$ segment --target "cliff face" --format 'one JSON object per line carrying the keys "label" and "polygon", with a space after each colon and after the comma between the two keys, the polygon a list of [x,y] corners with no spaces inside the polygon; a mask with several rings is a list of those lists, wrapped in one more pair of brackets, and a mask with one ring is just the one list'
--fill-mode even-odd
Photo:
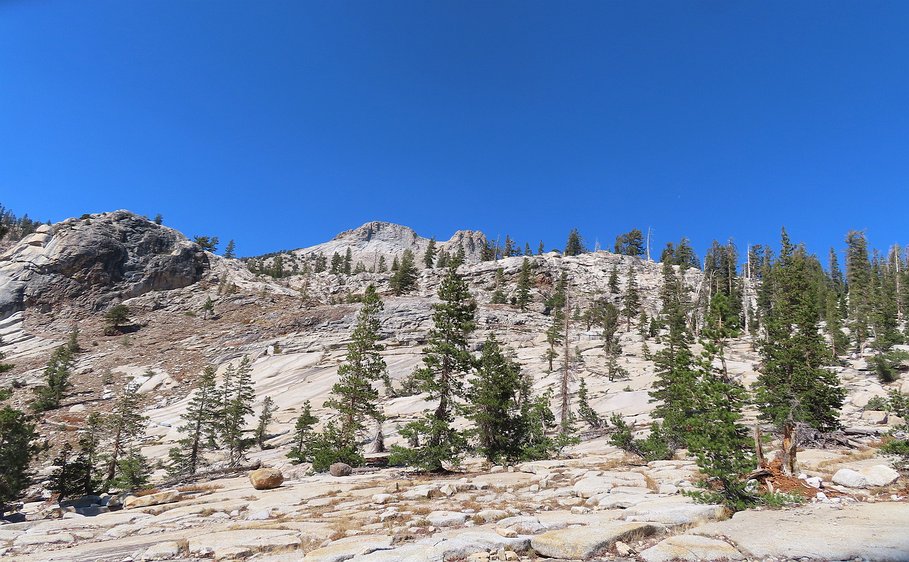
{"label": "cliff face", "polygon": [[0,320],[29,306],[48,311],[56,304],[66,302],[88,310],[99,310],[114,302],[138,296],[151,291],[181,288],[198,281],[209,268],[208,255],[178,232],[126,211],[88,215],[82,219],[69,219],[55,225],[42,227],[0,255]]}

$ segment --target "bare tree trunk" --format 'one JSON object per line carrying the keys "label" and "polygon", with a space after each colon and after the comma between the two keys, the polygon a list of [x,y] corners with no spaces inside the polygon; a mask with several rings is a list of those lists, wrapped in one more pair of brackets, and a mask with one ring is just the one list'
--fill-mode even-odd
{"label": "bare tree trunk", "polygon": [[754,427],[754,432],[755,454],[758,469],[763,468],[765,464],[762,442],[762,437],[760,427],[757,423]]}
{"label": "bare tree trunk", "polygon": [[788,421],[783,426],[782,454],[781,458],[782,462],[782,470],[785,475],[792,476],[796,473],[797,461],[796,457],[797,453],[797,448],[795,426],[794,422]]}
{"label": "bare tree trunk", "polygon": [[565,326],[564,341],[563,370],[561,382],[561,421],[560,428],[562,432],[567,432],[570,424],[570,417],[569,382],[570,360],[569,352],[570,348],[569,337],[570,308],[569,305],[569,286],[566,286],[565,292],[564,307]]}

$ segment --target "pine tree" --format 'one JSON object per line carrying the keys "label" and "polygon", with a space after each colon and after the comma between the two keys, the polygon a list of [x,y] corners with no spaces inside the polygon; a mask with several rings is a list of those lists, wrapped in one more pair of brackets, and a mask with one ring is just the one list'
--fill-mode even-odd
{"label": "pine tree", "polygon": [[531,266],[529,258],[523,258],[517,289],[516,303],[521,311],[527,311],[527,306],[531,300],[530,292],[531,286]]}
{"label": "pine tree", "polygon": [[393,268],[394,272],[390,280],[391,288],[395,295],[399,296],[409,292],[416,286],[417,272],[415,265],[413,253],[409,250],[405,250],[402,255],[401,260],[398,264],[397,268]]}
{"label": "pine tree", "polygon": [[66,346],[61,346],[54,351],[44,371],[44,384],[35,387],[34,392],[35,398],[31,405],[34,410],[40,412],[58,408],[64,395],[73,386],[69,380],[73,363],[72,355]]}
{"label": "pine tree", "polygon": [[208,437],[215,433],[217,422],[219,399],[218,390],[216,384],[216,372],[214,366],[206,366],[203,370],[196,389],[188,403],[186,411],[181,417],[183,424],[179,428],[179,432],[185,435],[179,440],[177,445],[169,450],[170,463],[169,472],[175,475],[193,475],[202,466],[206,464],[204,455],[209,443]]}
{"label": "pine tree", "polygon": [[602,426],[602,419],[590,405],[588,401],[588,390],[585,379],[581,377],[579,388],[577,393],[578,409],[578,414],[581,419],[588,424],[591,428],[596,429]]}
{"label": "pine tree", "polygon": [[378,260],[378,264],[376,270],[376,271],[380,273],[384,273],[388,270],[387,269],[386,259],[384,255],[380,255]]}
{"label": "pine tree", "polygon": [[270,396],[266,396],[263,400],[262,407],[255,432],[255,440],[260,449],[263,450],[266,448],[266,442],[268,438],[268,427],[272,420],[274,412],[278,410]]}
{"label": "pine tree", "polygon": [[430,239],[423,257],[423,260],[426,268],[433,268],[435,264],[436,254],[436,241],[434,237]]}
{"label": "pine tree", "polygon": [[524,254],[522,255],[527,256],[532,256],[533,254],[529,243],[525,243]]}
{"label": "pine tree", "polygon": [[628,278],[623,303],[623,313],[626,318],[626,331],[631,332],[631,321],[640,311],[641,302],[636,281],[634,268],[630,266],[628,272]]}
{"label": "pine tree", "polygon": [[541,255],[545,253],[544,244],[542,240],[539,243],[537,251],[537,255]]}
{"label": "pine tree", "polygon": [[585,251],[581,237],[577,229],[576,228],[571,230],[566,245],[564,253],[565,256],[575,256],[579,255]]}
{"label": "pine tree", "polygon": [[246,423],[246,417],[253,413],[252,404],[255,397],[251,375],[252,368],[248,357],[244,356],[239,364],[230,376],[226,376],[221,388],[222,406],[219,413],[220,425],[219,429],[221,441],[227,449],[229,467],[238,466],[246,457],[246,452],[250,445],[250,440],[244,437],[244,431]]}
{"label": "pine tree", "polygon": [[846,264],[847,273],[849,313],[851,324],[851,329],[856,341],[856,350],[860,352],[868,337],[871,309],[871,268],[868,255],[867,243],[863,232],[851,231],[846,236],[847,247]]}
{"label": "pine tree", "polygon": [[513,461],[520,458],[525,438],[521,407],[523,378],[519,366],[507,356],[494,335],[490,335],[484,343],[481,355],[477,363],[469,394],[468,416],[475,424],[480,453],[490,462]]}
{"label": "pine tree", "polygon": [[71,443],[66,442],[52,461],[52,465],[55,469],[51,476],[49,490],[57,493],[57,501],[62,502],[65,498],[82,494],[85,481],[92,472],[92,468],[81,455],[75,454]]}
{"label": "pine tree", "polygon": [[424,348],[423,367],[414,372],[413,377],[420,391],[427,394],[426,398],[430,403],[437,402],[435,409],[426,413],[423,419],[407,424],[401,431],[401,435],[410,440],[412,448],[395,447],[393,457],[397,461],[415,465],[429,471],[440,471],[446,463],[456,463],[467,443],[463,432],[452,426],[458,402],[464,397],[464,380],[473,367],[473,360],[468,344],[468,338],[475,328],[476,303],[470,294],[466,283],[457,273],[455,267],[450,267],[439,289],[440,302],[433,305],[433,327],[430,332],[428,345]]}
{"label": "pine tree", "polygon": [[663,284],[661,290],[662,312],[669,330],[665,348],[657,353],[654,358],[657,374],[650,397],[661,402],[655,407],[652,416],[663,419],[662,430],[672,448],[685,444],[690,430],[690,414],[695,410],[697,372],[694,367],[694,359],[689,345],[690,337],[687,325],[687,301],[685,289],[669,261],[663,261]]}
{"label": "pine tree", "polygon": [[558,348],[562,342],[562,338],[564,319],[562,308],[557,308],[552,316],[552,323],[546,332],[546,340],[548,347],[544,355],[544,359],[548,362],[548,372],[553,372],[553,361],[559,357]]}
{"label": "pine tree", "polygon": [[35,428],[34,419],[21,411],[8,406],[3,406],[0,410],[0,516],[2,516],[7,503],[17,499],[29,484],[28,468],[31,461],[41,450],[35,443],[38,437]]}
{"label": "pine tree", "polygon": [[344,257],[342,269],[344,274],[349,275],[352,273],[352,251],[350,247],[348,247],[345,253],[345,257]]}
{"label": "pine tree", "polygon": [[329,272],[332,274],[338,274],[342,273],[344,264],[344,259],[341,255],[336,252],[334,252],[331,259]]}
{"label": "pine tree", "polygon": [[111,440],[109,447],[109,452],[106,456],[106,471],[104,481],[104,489],[124,483],[123,479],[118,479],[125,469],[130,473],[126,477],[125,484],[130,486],[136,481],[136,477],[141,471],[139,466],[139,455],[136,448],[137,442],[144,434],[148,418],[141,413],[143,400],[135,384],[127,384],[116,398],[111,412],[106,415],[106,422]]}
{"label": "pine tree", "polygon": [[745,401],[745,390],[739,385],[729,380],[727,375],[714,373],[712,367],[712,353],[708,348],[698,364],[699,376],[696,382],[696,405],[690,420],[691,430],[686,439],[689,450],[695,457],[700,471],[705,477],[701,484],[705,491],[695,497],[700,500],[711,503],[723,503],[734,511],[743,509],[755,501],[754,495],[747,491],[747,481],[741,477],[754,467],[747,430],[740,424],[742,407]]}
{"label": "pine tree", "polygon": [[788,475],[796,472],[796,426],[801,422],[821,431],[828,431],[839,427],[838,412],[843,403],[844,393],[834,373],[824,368],[827,355],[823,339],[818,330],[820,313],[813,289],[814,279],[812,260],[816,262],[814,256],[808,256],[803,247],[794,247],[783,229],[781,253],[771,269],[773,291],[771,306],[765,324],[767,333],[761,349],[763,365],[757,382],[755,400],[762,418],[774,424],[783,434],[782,468]]}
{"label": "pine tree", "polygon": [[223,255],[224,258],[229,259],[235,259],[235,242],[232,238],[226,246]]}
{"label": "pine tree", "polygon": [[383,304],[374,286],[369,284],[364,294],[363,305],[359,312],[347,351],[345,362],[338,368],[338,382],[333,386],[331,398],[325,403],[326,407],[334,409],[340,417],[339,431],[344,448],[356,448],[357,436],[366,429],[366,420],[371,419],[380,424],[383,419],[377,391],[373,385],[387,376],[386,364],[380,353],[384,347],[379,343],[381,326],[379,316],[383,308]]}
{"label": "pine tree", "polygon": [[610,272],[608,280],[608,288],[610,293],[617,296],[620,292],[618,279],[618,275],[617,266],[614,264]]}
{"label": "pine tree", "polygon": [[110,308],[105,315],[106,326],[104,331],[105,335],[114,335],[120,332],[123,326],[127,325],[130,320],[131,312],[127,306],[122,304],[117,304]]}
{"label": "pine tree", "polygon": [[506,298],[503,288],[505,283],[504,278],[504,272],[503,268],[497,268],[495,276],[495,286],[491,300],[491,304],[505,304]]}
{"label": "pine tree", "polygon": [[[4,357],[5,359],[5,354],[0,350],[0,374],[5,373],[11,371],[14,367],[14,365],[7,363],[3,363]],[[3,342],[2,338],[0,338],[0,348],[2,348]]]}
{"label": "pine tree", "polygon": [[626,233],[622,234],[616,237],[614,249],[616,254],[632,256],[639,256],[645,253],[643,233],[638,229],[634,229]]}
{"label": "pine tree", "polygon": [[313,434],[313,428],[319,419],[312,414],[310,401],[306,400],[303,405],[303,409],[295,424],[293,445],[287,456],[299,463],[312,460],[311,452],[307,450]]}
{"label": "pine tree", "polygon": [[80,495],[94,495],[101,487],[103,482],[102,475],[98,472],[99,462],[102,458],[101,445],[107,433],[105,421],[102,415],[97,412],[92,412],[87,417],[78,441],[79,449],[79,457],[84,464],[85,469],[81,474],[82,479],[79,483]]}

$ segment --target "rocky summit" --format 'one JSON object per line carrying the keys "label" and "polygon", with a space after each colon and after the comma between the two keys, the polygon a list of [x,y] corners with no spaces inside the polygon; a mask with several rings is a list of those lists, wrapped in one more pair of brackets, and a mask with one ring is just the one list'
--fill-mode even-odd
{"label": "rocky summit", "polygon": [[[778,328],[757,318],[766,278],[732,274],[745,322],[722,338],[723,355],[708,350],[717,274],[690,265],[655,263],[634,252],[503,253],[480,232],[462,231],[435,245],[436,252],[463,258],[442,267],[426,256],[431,241],[402,226],[374,221],[313,247],[242,259],[217,255],[179,232],[124,210],[44,224],[0,254],[0,337],[2,406],[35,415],[35,447],[21,492],[0,509],[0,558],[19,561],[248,560],[264,562],[590,560],[909,560],[909,489],[904,471],[882,447],[905,434],[892,397],[909,392],[906,362],[894,355],[893,377],[881,377],[875,347],[840,352],[823,367],[843,394],[829,428],[798,427],[796,471],[787,474],[780,433],[755,400],[742,401],[739,437],[747,443],[746,467],[730,479],[741,484],[738,504],[724,498],[716,474],[708,474],[698,441],[655,454],[662,402],[653,396],[664,380],[666,350],[677,348],[672,329],[685,330],[693,357],[708,352],[703,368],[758,396],[767,364],[761,343]],[[462,348],[475,364],[488,355],[490,334],[504,351],[496,364],[513,362],[517,380],[509,416],[540,429],[530,441],[549,444],[545,451],[528,447],[490,459],[483,448],[482,418],[476,411],[482,368],[472,365],[449,421],[452,434],[466,429],[467,446],[433,471],[400,453],[426,444],[410,424],[439,409],[437,378],[418,375],[439,338],[438,315],[456,280],[462,280],[476,311]],[[348,443],[339,436],[350,411],[338,404],[339,388],[362,350],[380,357],[386,368],[362,393],[374,393],[378,407]],[[675,329],[665,303],[673,279],[687,307]],[[416,258],[411,280],[391,268],[407,250]],[[349,261],[349,273],[320,264],[336,255]],[[366,310],[375,311],[375,341],[364,335]],[[50,374],[66,371],[68,383],[58,387]],[[192,441],[193,423],[209,428]]]}

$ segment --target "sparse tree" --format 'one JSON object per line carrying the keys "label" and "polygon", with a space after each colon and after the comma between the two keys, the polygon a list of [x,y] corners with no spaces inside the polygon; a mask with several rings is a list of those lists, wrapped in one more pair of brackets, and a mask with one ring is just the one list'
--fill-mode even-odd
{"label": "sparse tree", "polygon": [[436,255],[437,252],[436,247],[436,241],[434,237],[430,239],[423,257],[423,260],[426,268],[433,268],[435,263]]}
{"label": "sparse tree", "polygon": [[526,256],[523,260],[517,288],[516,303],[521,311],[526,311],[531,299],[530,293],[531,285],[531,266],[530,261]]}
{"label": "sparse tree", "polygon": [[177,445],[169,450],[170,461],[169,472],[175,475],[193,475],[206,462],[204,454],[209,444],[209,437],[215,433],[218,422],[218,414],[219,398],[216,383],[216,372],[214,366],[206,366],[203,370],[196,389],[188,403],[186,412],[181,416],[183,423],[179,428],[179,432],[183,434]]}
{"label": "sparse tree", "polygon": [[576,228],[571,230],[566,245],[564,253],[565,256],[577,256],[586,251],[583,245],[581,237],[577,229]]}
{"label": "sparse tree", "polygon": [[277,409],[272,398],[266,395],[263,401],[262,406],[255,433],[255,440],[261,451],[266,448],[266,442],[268,438],[268,427],[272,420],[274,413]]}
{"label": "sparse tree", "polygon": [[309,446],[313,433],[314,426],[318,422],[318,418],[312,414],[310,401],[306,400],[303,405],[303,409],[295,424],[293,445],[288,455],[288,457],[299,463],[312,460],[311,452],[309,450]]}
{"label": "sparse tree", "polygon": [[381,326],[379,315],[383,308],[383,304],[374,286],[369,284],[364,294],[363,305],[358,314],[357,321],[352,334],[345,361],[338,369],[338,382],[333,386],[331,398],[326,402],[326,406],[335,410],[339,417],[339,436],[344,448],[356,448],[357,438],[366,428],[366,422],[369,418],[379,424],[384,419],[378,400],[379,395],[374,385],[387,377],[386,363],[380,354],[384,347],[379,343]]}
{"label": "sparse tree", "polygon": [[195,236],[193,240],[202,250],[214,253],[217,251],[217,247],[219,243],[219,238],[215,236],[216,237],[202,236]]}
{"label": "sparse tree", "polygon": [[114,335],[120,332],[124,326],[128,324],[130,321],[131,312],[128,306],[122,304],[118,304],[113,306],[106,312],[105,317],[106,324],[105,331],[105,335]]}
{"label": "sparse tree", "polygon": [[222,405],[219,415],[220,423],[219,430],[222,444],[227,448],[229,466],[236,466],[245,460],[247,451],[250,445],[250,440],[243,435],[246,424],[246,417],[253,413],[252,405],[255,395],[251,376],[252,368],[249,358],[244,356],[237,367],[230,374],[226,373],[220,390]]}
{"label": "sparse tree", "polygon": [[58,408],[64,395],[72,386],[70,379],[73,362],[73,357],[66,346],[61,346],[53,352],[44,371],[44,383],[34,388],[35,398],[31,405],[35,411],[41,412]]}
{"label": "sparse tree", "polygon": [[632,256],[642,256],[645,252],[643,233],[636,228],[628,232],[620,235],[616,237],[615,245],[614,249],[616,254]]}
{"label": "sparse tree", "polygon": [[138,386],[130,383],[124,387],[114,402],[113,409],[107,414],[106,421],[111,441],[108,447],[109,452],[106,456],[106,470],[104,482],[104,490],[113,485],[123,485],[127,487],[137,487],[143,471],[144,462],[138,452],[138,441],[144,434],[148,418],[141,413],[143,399],[138,393]]}
{"label": "sparse tree", "polygon": [[232,238],[228,243],[223,253],[223,257],[227,259],[235,259],[235,242]]}

